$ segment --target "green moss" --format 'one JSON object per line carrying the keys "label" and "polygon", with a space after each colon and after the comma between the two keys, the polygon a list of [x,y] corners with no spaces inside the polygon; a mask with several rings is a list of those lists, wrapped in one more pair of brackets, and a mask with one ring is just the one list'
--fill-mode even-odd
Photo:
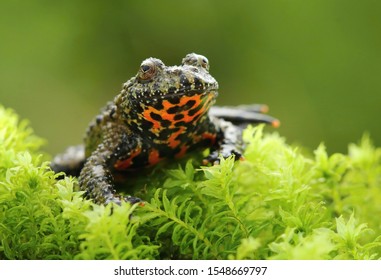
{"label": "green moss", "polygon": [[47,162],[42,162],[40,148],[43,141],[34,135],[31,129],[25,121],[20,122],[13,112],[0,107],[0,259],[375,259],[381,256],[381,227],[379,221],[381,210],[381,149],[373,146],[368,136],[364,136],[359,144],[350,144],[348,155],[340,154],[327,155],[324,145],[320,145],[314,152],[314,157],[305,156],[296,148],[290,147],[278,134],[264,134],[262,126],[245,130],[244,139],[248,143],[244,161],[235,162],[232,158],[222,159],[220,166],[200,167],[197,158],[167,165],[170,169],[155,169],[145,176],[134,179],[135,193],[148,201],[144,206],[117,205],[100,206],[82,198],[77,190],[77,179],[67,177],[57,181],[57,175],[50,171]]}

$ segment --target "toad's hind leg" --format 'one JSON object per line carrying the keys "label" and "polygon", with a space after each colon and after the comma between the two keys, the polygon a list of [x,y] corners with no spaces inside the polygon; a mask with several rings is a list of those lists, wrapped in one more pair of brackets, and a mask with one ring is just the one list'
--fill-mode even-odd
{"label": "toad's hind leg", "polygon": [[266,105],[256,104],[251,105],[229,106],[214,106],[209,110],[209,115],[215,117],[231,122],[237,125],[246,125],[252,123],[263,123],[270,124],[275,127],[279,126],[280,122],[275,118],[265,114],[268,110],[268,107]]}
{"label": "toad's hind leg", "polygon": [[55,156],[50,166],[53,171],[58,172],[65,172],[67,175],[78,176],[84,164],[85,160],[85,154],[83,145],[78,145],[76,146],[72,146],[68,148],[62,153]]}

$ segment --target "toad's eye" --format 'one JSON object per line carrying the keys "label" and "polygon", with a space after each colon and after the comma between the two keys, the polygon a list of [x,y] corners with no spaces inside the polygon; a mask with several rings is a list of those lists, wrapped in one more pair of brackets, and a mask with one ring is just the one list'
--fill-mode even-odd
{"label": "toad's eye", "polygon": [[200,63],[203,68],[207,70],[209,70],[209,64],[208,60],[204,57],[201,59],[201,63]]}
{"label": "toad's eye", "polygon": [[139,73],[139,77],[140,79],[145,81],[149,80],[153,77],[156,72],[156,68],[154,64],[153,63],[145,62],[140,67]]}
{"label": "toad's eye", "polygon": [[148,65],[142,65],[141,68],[142,72],[147,73],[145,72],[149,72],[150,69],[151,71],[151,67]]}

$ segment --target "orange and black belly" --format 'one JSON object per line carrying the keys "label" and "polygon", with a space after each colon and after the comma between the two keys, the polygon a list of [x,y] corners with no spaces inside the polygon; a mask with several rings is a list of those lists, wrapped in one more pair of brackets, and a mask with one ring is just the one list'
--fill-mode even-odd
{"label": "orange and black belly", "polygon": [[214,131],[209,131],[207,112],[214,102],[216,92],[209,93],[177,96],[174,98],[167,98],[150,105],[145,104],[138,116],[131,121],[135,135],[141,138],[140,144],[133,148],[127,149],[128,153],[122,156],[116,157],[120,159],[114,163],[114,168],[119,171],[138,168],[155,165],[164,159],[171,158],[180,158],[189,151],[202,146],[208,147],[215,142],[216,134]]}

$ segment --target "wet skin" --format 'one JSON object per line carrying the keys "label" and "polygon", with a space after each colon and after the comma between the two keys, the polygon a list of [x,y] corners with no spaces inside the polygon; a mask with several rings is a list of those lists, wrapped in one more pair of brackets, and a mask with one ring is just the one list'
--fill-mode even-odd
{"label": "wet skin", "polygon": [[120,94],[115,97],[90,124],[83,145],[71,147],[64,153],[56,156],[51,166],[54,171],[64,171],[69,174],[79,173],[79,185],[87,197],[93,199],[96,203],[105,204],[112,202],[119,204],[123,200],[133,203],[141,201],[137,198],[118,194],[114,190],[114,175],[118,173],[152,166],[165,159],[177,159],[196,149],[210,148],[210,153],[203,163],[218,163],[218,156],[228,157],[234,155],[236,159],[240,159],[244,148],[241,137],[242,127],[249,123],[268,123],[276,126],[280,123],[275,119],[262,113],[268,108],[263,105],[252,105],[232,107],[212,107],[218,94],[218,83],[209,73],[209,63],[205,56],[192,53],[183,58],[181,66],[165,66],[161,59],[149,58],[143,61],[136,76],[126,82]]}

